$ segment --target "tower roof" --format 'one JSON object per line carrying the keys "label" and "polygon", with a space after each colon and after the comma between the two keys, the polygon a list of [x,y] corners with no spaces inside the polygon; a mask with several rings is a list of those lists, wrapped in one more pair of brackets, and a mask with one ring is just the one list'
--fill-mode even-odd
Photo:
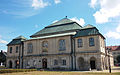
{"label": "tower roof", "polygon": [[25,37],[20,35],[21,36],[19,36],[13,39],[28,39],[26,38]]}
{"label": "tower roof", "polygon": [[13,40],[7,44],[7,46],[10,45],[18,45],[22,43],[22,41],[26,40],[27,39],[23,36],[19,36],[15,38]]}
{"label": "tower roof", "polygon": [[81,29],[93,28],[94,28],[94,26],[89,24],[85,26]]}
{"label": "tower roof", "polygon": [[71,20],[66,17],[67,18],[64,18],[52,24],[47,26],[48,27],[50,27],[60,25],[67,24],[75,22]]}

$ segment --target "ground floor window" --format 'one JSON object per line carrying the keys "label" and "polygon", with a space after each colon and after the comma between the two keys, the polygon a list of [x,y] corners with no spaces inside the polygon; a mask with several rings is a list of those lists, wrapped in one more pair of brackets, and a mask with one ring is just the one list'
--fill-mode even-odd
{"label": "ground floor window", "polygon": [[64,58],[62,61],[62,65],[66,65],[66,60]]}
{"label": "ground floor window", "polygon": [[58,65],[58,60],[55,59],[54,61],[54,65]]}

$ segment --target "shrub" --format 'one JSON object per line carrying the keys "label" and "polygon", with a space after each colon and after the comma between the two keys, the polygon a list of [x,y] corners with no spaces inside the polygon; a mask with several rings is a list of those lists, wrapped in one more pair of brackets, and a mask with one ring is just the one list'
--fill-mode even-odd
{"label": "shrub", "polygon": [[7,73],[20,72],[28,72],[33,71],[37,71],[37,69],[2,69],[1,68],[0,73]]}

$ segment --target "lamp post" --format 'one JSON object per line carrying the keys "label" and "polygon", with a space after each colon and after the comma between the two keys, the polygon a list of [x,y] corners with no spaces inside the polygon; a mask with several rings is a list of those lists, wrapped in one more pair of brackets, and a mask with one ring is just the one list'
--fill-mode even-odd
{"label": "lamp post", "polygon": [[111,69],[110,58],[110,54],[109,56],[110,52],[111,49],[108,49],[108,57],[109,69],[109,73],[111,73]]}

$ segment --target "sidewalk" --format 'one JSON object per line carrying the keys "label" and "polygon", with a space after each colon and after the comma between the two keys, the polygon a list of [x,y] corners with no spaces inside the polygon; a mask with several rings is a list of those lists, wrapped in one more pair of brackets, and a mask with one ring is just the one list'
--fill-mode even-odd
{"label": "sidewalk", "polygon": [[[92,70],[90,71],[75,71],[78,72],[109,72],[109,70],[98,71],[96,70]],[[120,72],[120,67],[113,67],[111,71],[111,73],[114,72]]]}

